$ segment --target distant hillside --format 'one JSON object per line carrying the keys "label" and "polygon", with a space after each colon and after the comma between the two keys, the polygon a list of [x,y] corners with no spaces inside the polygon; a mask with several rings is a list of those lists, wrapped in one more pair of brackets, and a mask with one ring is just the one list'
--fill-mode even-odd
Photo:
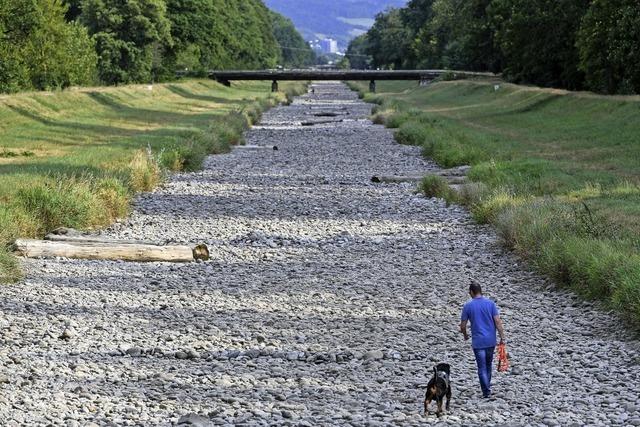
{"label": "distant hillside", "polygon": [[342,49],[346,47],[352,38],[365,32],[373,23],[373,19],[376,14],[390,7],[401,7],[406,5],[407,0],[281,0],[264,0],[268,7],[290,18],[304,37],[308,40],[318,38],[330,37],[338,40]]}

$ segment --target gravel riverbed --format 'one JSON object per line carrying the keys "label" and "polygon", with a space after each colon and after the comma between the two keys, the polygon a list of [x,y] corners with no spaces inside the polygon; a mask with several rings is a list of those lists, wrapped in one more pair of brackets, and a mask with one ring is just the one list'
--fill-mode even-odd
{"label": "gravel riverbed", "polygon": [[[502,251],[492,230],[475,224],[462,208],[417,195],[413,184],[371,184],[372,175],[416,175],[437,168],[421,157],[419,148],[397,145],[390,131],[366,120],[371,108],[340,83],[317,83],[314,91],[266,114],[261,124],[246,133],[247,143],[268,149],[236,149],[231,154],[209,157],[203,172],[174,175],[164,187],[138,198],[131,217],[102,232],[105,236],[168,242],[205,242],[211,247],[211,261],[191,264],[151,264],[66,260],[24,260],[27,278],[22,284],[0,287],[0,425],[118,426],[170,426],[181,422],[203,425],[371,426],[440,424],[457,425],[640,425],[640,346],[614,316],[531,273],[513,255]],[[472,351],[456,329],[470,280],[478,281],[502,309],[513,368],[506,374],[494,373],[493,400],[481,400]],[[422,415],[424,388],[436,362],[452,364],[453,398],[449,415]]]}

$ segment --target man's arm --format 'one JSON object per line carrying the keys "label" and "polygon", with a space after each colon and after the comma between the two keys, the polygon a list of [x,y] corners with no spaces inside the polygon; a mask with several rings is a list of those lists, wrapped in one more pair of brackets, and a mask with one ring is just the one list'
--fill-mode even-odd
{"label": "man's arm", "polygon": [[468,340],[469,338],[468,332],[467,329],[467,320],[463,320],[460,324],[460,330],[463,335],[465,340]]}
{"label": "man's arm", "polygon": [[504,332],[503,323],[499,315],[495,315],[494,317],[494,321],[500,337],[500,342],[503,343],[505,342],[505,336]]}

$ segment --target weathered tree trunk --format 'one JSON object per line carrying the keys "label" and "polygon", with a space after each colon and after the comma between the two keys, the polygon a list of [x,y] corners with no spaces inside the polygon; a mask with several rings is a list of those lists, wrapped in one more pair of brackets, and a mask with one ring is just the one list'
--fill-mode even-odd
{"label": "weathered tree trunk", "polygon": [[305,121],[301,122],[301,126],[306,127],[314,126],[319,125],[335,123],[341,123],[345,120],[340,119],[342,120],[327,120],[309,121]]}
{"label": "weathered tree trunk", "polygon": [[423,180],[424,176],[374,176],[371,178],[371,182],[378,183],[417,183]]}
{"label": "weathered tree trunk", "polygon": [[61,241],[18,239],[15,243],[16,255],[32,258],[45,258],[60,257],[80,259],[103,260],[118,260],[140,262],[191,262],[197,259],[205,260],[209,258],[208,248],[204,245],[199,245],[194,249],[188,246],[163,246],[140,244],[125,242],[93,242],[88,239],[77,238],[77,241]]}
{"label": "weathered tree trunk", "polygon": [[249,145],[239,145],[234,147],[236,148],[234,149],[245,150],[270,150],[277,151],[279,147],[275,146],[269,146]]}
{"label": "weathered tree trunk", "polygon": [[67,235],[53,234],[53,233],[45,236],[45,240],[49,241],[66,242],[72,244],[106,244],[137,245],[162,246],[157,242],[146,241],[138,240],[119,240],[99,237],[99,236],[84,235],[80,234],[74,235]]}

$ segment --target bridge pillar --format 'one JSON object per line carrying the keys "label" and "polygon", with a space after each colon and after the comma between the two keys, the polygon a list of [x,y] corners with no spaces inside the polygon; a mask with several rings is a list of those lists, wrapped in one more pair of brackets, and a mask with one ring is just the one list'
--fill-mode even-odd
{"label": "bridge pillar", "polygon": [[371,93],[376,93],[376,84],[375,80],[371,80],[369,85],[369,89]]}
{"label": "bridge pillar", "polygon": [[272,83],[271,90],[273,92],[278,92],[278,82],[275,80],[274,79]]}

